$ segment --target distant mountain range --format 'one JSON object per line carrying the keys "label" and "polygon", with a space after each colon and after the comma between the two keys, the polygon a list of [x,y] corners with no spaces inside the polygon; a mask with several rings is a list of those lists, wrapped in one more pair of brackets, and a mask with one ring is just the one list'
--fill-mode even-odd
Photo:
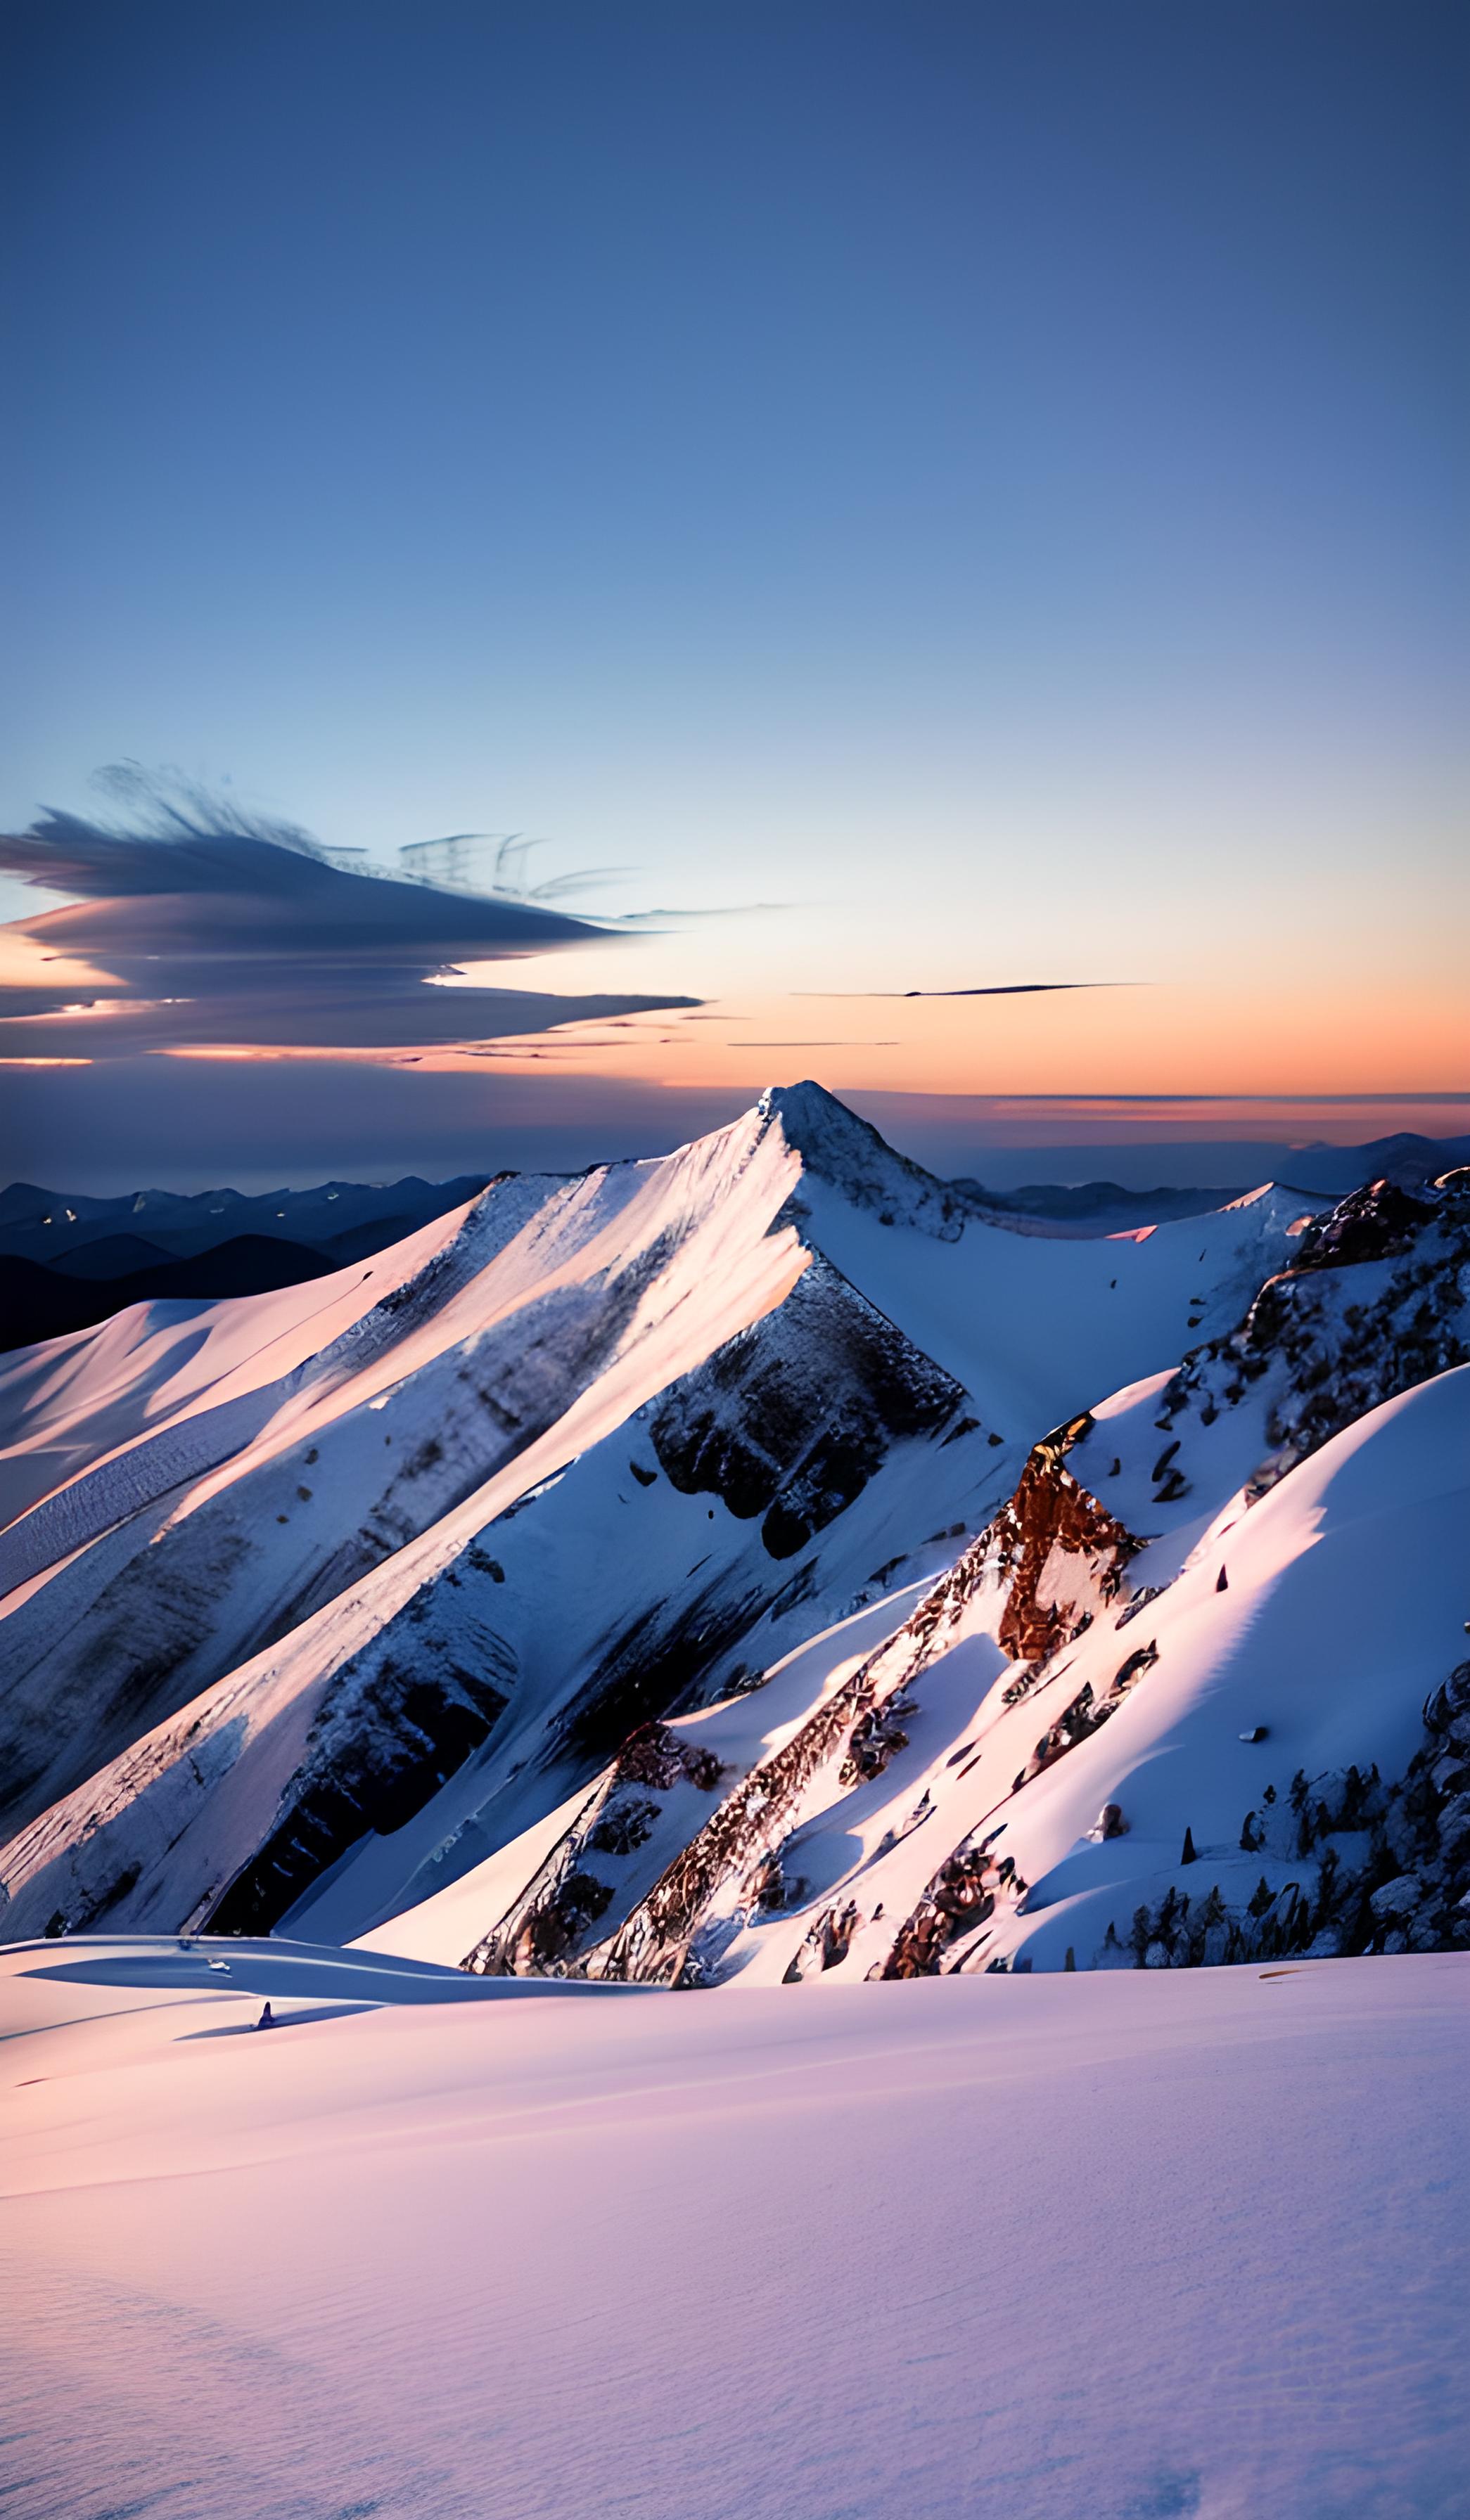
{"label": "distant mountain range", "polygon": [[671,1156],[566,1177],[506,1176],[367,1259],[248,1301],[144,1305],[0,1367],[0,1875],[6,1935],[134,1928],[356,1941],[490,1974],[568,1974],[698,1986],[979,1969],[1164,1965],[1290,1952],[1427,1949],[1470,1943],[1470,1604],[1463,1552],[1470,1454],[1470,1175],[1358,1189],[1337,1204],[1267,1186],[1198,1216],[1060,1235],[921,1171],[819,1087],[798,1085]]}
{"label": "distant mountain range", "polygon": [[132,1304],[157,1300],[210,1300],[271,1291],[321,1276],[385,1248],[484,1189],[488,1177],[460,1178],[436,1186],[412,1177],[386,1186],[329,1183],[315,1189],[246,1196],[227,1190],[188,1195],[153,1190],[103,1200],[16,1183],[0,1193],[0,1353],[97,1324]]}
{"label": "distant mountain range", "polygon": [[[490,1176],[465,1176],[436,1185],[411,1176],[388,1186],[331,1182],[309,1190],[244,1194],[226,1189],[190,1194],[152,1190],[103,1199],[19,1183],[0,1192],[0,1353],[89,1327],[135,1303],[157,1300],[205,1301],[277,1290],[376,1253],[484,1189]],[[949,1187],[966,1211],[1011,1221],[1019,1231],[1097,1236],[1212,1212],[1252,1185],[1125,1187],[1112,1180],[1034,1184],[1003,1191],[967,1177]],[[1337,1196],[1377,1177],[1412,1184],[1470,1159],[1470,1138],[1437,1141],[1403,1133],[1355,1148],[1251,1150],[1275,1157],[1287,1185],[1316,1196]]]}

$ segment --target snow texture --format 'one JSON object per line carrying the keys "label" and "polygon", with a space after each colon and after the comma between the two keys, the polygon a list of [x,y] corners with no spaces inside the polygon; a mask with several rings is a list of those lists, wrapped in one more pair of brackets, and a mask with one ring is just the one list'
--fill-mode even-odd
{"label": "snow texture", "polygon": [[[6,2093],[4,2288],[14,2308],[6,2365],[5,2508],[19,2519],[380,2520],[1453,2520],[1470,2464],[1463,2361],[1470,2179],[1461,2122],[1470,2052],[1469,1959],[1436,1957],[1165,1974],[986,1978],[694,2000],[389,1971],[335,1954],[114,1944],[0,1955]],[[253,2030],[265,1993],[277,2026]]]}

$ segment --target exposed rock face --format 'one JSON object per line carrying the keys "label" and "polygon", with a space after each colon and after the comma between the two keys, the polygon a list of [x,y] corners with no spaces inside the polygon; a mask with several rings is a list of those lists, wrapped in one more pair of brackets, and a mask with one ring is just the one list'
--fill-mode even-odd
{"label": "exposed rock face", "polygon": [[774,1559],[792,1556],[858,1496],[896,1439],[935,1432],[962,1409],[964,1390],[918,1350],[817,1254],[774,1321],[763,1322],[732,1341],[671,1392],[651,1420],[650,1434],[662,1468],[680,1492],[716,1494],[738,1518],[761,1517],[762,1547]]}
{"label": "exposed rock face", "polygon": [[607,1776],[598,1782],[565,1833],[505,1915],[466,1954],[460,1964],[473,1975],[507,1975],[558,1969],[572,1958],[615,1899],[615,1885],[594,1868],[596,1858],[627,1858],[648,1840],[661,1817],[667,1797],[682,1784],[692,1785],[702,1797],[714,1791],[722,1777],[718,1762],[663,1724],[650,1721],[629,1736]]}
{"label": "exposed rock face", "polygon": [[[832,1693],[783,1747],[749,1774],[681,1852],[610,1941],[586,1957],[587,1973],[615,1978],[680,1980],[688,1945],[713,1894],[733,1875],[748,1871],[762,1884],[768,1868],[779,1877],[781,1845],[815,1779],[827,1770],[838,1791],[878,1775],[907,1739],[900,1723],[914,1709],[906,1691],[958,1633],[981,1591],[1000,1596],[1000,1642],[1012,1655],[1049,1655],[1090,1624],[1099,1603],[1116,1598],[1127,1561],[1140,1544],[1067,1472],[1063,1456],[1090,1422],[1084,1417],[1034,1447],[1013,1498],[893,1636]],[[1091,1714],[1079,1702],[1049,1745],[1052,1756],[1112,1713],[1112,1702]],[[1149,1659],[1146,1650],[1126,1659],[1115,1704]]]}
{"label": "exposed rock face", "polygon": [[588,1958],[588,1974],[615,1979],[673,1979],[680,1973],[685,1945],[712,1894],[726,1879],[770,1858],[787,1832],[793,1811],[811,1780],[828,1765],[843,1766],[860,1732],[884,1702],[901,1689],[902,1674],[897,1669],[885,1691],[879,1670],[883,1657],[876,1657],[844,1683],[782,1749],[752,1771],[688,1843],[608,1945]]}
{"label": "exposed rock face", "polygon": [[[260,1935],[270,1931],[308,1887],[368,1830],[390,1836],[413,1818],[489,1733],[507,1704],[515,1674],[507,1655],[502,1687],[468,1671],[456,1670],[446,1682],[416,1676],[388,1656],[379,1661],[371,1683],[351,1711],[330,1705],[268,1837],[196,1927],[216,1934]],[[349,1675],[338,1696],[347,1695]]]}
{"label": "exposed rock face", "polygon": [[1294,1270],[1298,1273],[1317,1268],[1353,1265],[1398,1255],[1411,1248],[1419,1233],[1435,1219],[1439,1202],[1433,1193],[1418,1195],[1388,1179],[1380,1179],[1350,1193],[1307,1230]]}
{"label": "exposed rock face", "polygon": [[1040,1661],[1078,1633],[1079,1625],[1118,1596],[1127,1562],[1142,1545],[1065,1468],[1065,1453],[1092,1424],[1082,1417],[1033,1449],[1013,1497],[972,1551],[1006,1598],[997,1636],[1002,1647],[1014,1660]]}
{"label": "exposed rock face", "polygon": [[965,1843],[942,1864],[915,1910],[899,1928],[889,1958],[870,1973],[890,1980],[940,1974],[950,1946],[992,1916],[998,1896],[1007,1895],[1014,1901],[1023,1895],[1027,1884],[1016,1874],[1011,1858],[994,1859],[990,1851],[994,1830],[977,1844]]}

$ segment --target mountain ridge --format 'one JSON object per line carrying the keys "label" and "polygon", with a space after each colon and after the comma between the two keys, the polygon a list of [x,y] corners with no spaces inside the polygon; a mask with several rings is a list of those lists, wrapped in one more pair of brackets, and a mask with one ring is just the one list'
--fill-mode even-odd
{"label": "mountain ridge", "polygon": [[[1019,1669],[1050,1734],[1081,1723],[1048,1668],[1078,1622],[1121,1624],[1171,1582],[1204,1525],[1272,1457],[1269,1486],[1332,1437],[1332,1411],[1379,1406],[1406,1376],[1441,1375],[1459,1359],[1458,1192],[1380,1191],[1320,1220],[1267,1187],[1216,1210],[1112,1237],[1021,1235],[887,1147],[876,1131],[810,1083],[772,1090],[742,1119],[669,1155],[574,1176],[505,1176],[366,1264],[272,1295],[202,1307],[154,1306],[23,1354],[0,1370],[12,1519],[0,1534],[0,1732],[8,1744],[10,1842],[0,1853],[6,1932],[104,1923],[376,1937],[447,1900],[468,1917],[480,1867],[508,1886],[501,1914],[420,1958],[581,1968],[680,1861],[743,1776],[801,1740],[813,1690],[830,1739],[814,1765],[800,1748],[801,1831],[911,1759],[903,1686],[878,1694],[843,1671],[859,1633],[895,1667],[933,1588],[999,1600],[993,1572],[1008,1512],[1015,1527],[1011,1625],[1002,1602],[964,1645],[956,1670],[1009,1688]],[[776,1840],[753,1853],[758,1912],[800,1917],[819,1975],[868,1936],[851,1899],[804,1914],[822,1882]],[[673,1973],[715,1977],[766,1929],[691,1912]],[[1092,1454],[1120,1442],[1118,1496]],[[1077,1547],[1042,1500],[1054,1493],[1074,1517]]]}

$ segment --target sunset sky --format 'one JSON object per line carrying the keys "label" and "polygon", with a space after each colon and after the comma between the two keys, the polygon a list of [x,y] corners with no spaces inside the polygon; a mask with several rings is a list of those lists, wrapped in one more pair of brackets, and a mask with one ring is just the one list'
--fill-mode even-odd
{"label": "sunset sky", "polygon": [[[244,11],[164,0],[19,0],[6,15],[11,476],[23,493],[4,640],[0,918],[1,1171],[84,1188],[387,1168],[446,1171],[647,1150],[806,1073],[956,1149],[1156,1137],[1275,1138],[1470,1126],[1465,842],[1464,13],[1438,0],[873,4],[263,0]],[[169,765],[254,857],[180,890],[137,854],[156,805],[92,784],[114,762]],[[448,905],[405,938],[402,847],[455,832],[522,833],[537,845],[500,874],[523,888],[590,876],[488,921],[465,907],[494,848],[428,861]],[[354,859],[372,939],[341,888],[271,871],[283,823]],[[85,872],[47,810],[98,834]]]}

